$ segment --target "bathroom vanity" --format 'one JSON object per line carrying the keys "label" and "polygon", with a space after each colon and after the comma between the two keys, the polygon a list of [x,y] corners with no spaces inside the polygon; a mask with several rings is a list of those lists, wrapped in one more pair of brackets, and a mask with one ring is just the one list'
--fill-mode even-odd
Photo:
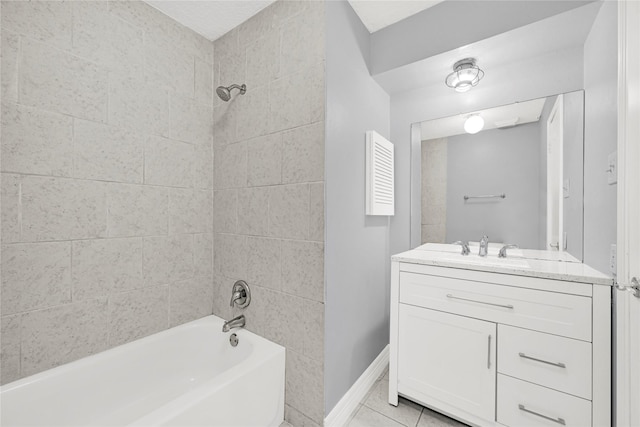
{"label": "bathroom vanity", "polygon": [[480,426],[611,426],[611,279],[581,263],[550,258],[547,251],[519,251],[517,255],[499,259],[494,251],[481,259],[472,247],[471,255],[461,256],[459,246],[429,244],[392,257],[391,278],[389,404],[397,405],[399,395],[471,425]]}

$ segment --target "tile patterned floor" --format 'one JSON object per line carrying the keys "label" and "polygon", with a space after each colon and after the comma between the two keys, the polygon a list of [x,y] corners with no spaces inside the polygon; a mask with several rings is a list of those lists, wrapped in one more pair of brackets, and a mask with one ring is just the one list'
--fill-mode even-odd
{"label": "tile patterned floor", "polygon": [[397,407],[388,404],[388,369],[377,381],[348,422],[346,427],[467,427],[463,424],[401,397]]}

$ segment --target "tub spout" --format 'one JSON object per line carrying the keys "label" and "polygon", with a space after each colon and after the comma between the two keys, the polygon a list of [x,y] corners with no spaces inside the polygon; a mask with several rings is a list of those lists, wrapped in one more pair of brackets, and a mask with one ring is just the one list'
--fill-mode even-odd
{"label": "tub spout", "polygon": [[222,332],[229,332],[231,329],[236,328],[241,328],[245,326],[245,317],[244,315],[240,315],[228,321],[224,322],[222,330]]}

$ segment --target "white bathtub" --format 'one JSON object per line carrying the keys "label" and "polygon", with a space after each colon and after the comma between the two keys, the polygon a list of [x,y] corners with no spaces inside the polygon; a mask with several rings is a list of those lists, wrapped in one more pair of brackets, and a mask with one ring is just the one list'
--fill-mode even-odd
{"label": "white bathtub", "polygon": [[240,340],[236,348],[229,344],[229,333],[221,333],[222,320],[212,315],[65,365],[8,384],[0,388],[0,423],[3,427],[16,426],[240,426],[279,426],[284,416],[284,385],[285,349],[245,330],[235,330]]}

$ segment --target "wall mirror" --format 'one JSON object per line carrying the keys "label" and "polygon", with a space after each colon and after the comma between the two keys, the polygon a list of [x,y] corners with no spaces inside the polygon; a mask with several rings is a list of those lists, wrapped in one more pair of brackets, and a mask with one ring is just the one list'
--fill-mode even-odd
{"label": "wall mirror", "polygon": [[493,243],[516,244],[521,248],[565,252],[578,261],[583,261],[584,151],[584,91],[576,91],[425,121],[419,124],[421,149],[412,151],[412,156],[420,156],[420,161],[412,160],[413,165],[420,164],[420,183],[421,203],[421,243],[450,243],[460,239],[476,241],[487,234]]}

